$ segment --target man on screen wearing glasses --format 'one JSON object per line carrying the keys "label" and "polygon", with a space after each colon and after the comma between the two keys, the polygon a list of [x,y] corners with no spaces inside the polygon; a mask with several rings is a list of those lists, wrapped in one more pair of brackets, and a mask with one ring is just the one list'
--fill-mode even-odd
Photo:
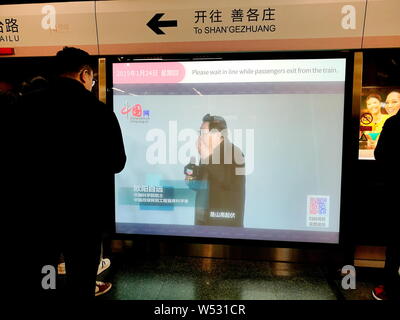
{"label": "man on screen wearing glasses", "polygon": [[203,117],[199,137],[197,141],[197,149],[200,155],[200,162],[198,166],[193,163],[185,167],[185,178],[190,188],[196,191],[195,225],[203,225],[243,227],[245,196],[245,160],[242,151],[228,140],[227,127],[225,119],[219,116],[212,116],[208,114]]}

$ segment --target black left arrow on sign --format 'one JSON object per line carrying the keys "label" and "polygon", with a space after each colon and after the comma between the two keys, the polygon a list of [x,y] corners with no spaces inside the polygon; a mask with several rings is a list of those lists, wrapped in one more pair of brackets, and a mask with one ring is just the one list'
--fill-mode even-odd
{"label": "black left arrow on sign", "polygon": [[157,34],[164,34],[166,33],[159,28],[163,27],[177,27],[177,20],[168,20],[160,21],[161,17],[163,17],[165,13],[156,13],[147,24],[147,25],[151,30]]}

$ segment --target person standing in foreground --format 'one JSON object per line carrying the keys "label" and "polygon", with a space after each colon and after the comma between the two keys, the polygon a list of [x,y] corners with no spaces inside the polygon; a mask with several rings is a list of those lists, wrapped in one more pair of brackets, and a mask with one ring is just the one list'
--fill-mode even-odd
{"label": "person standing in foreground", "polygon": [[[112,183],[113,175],[124,168],[126,158],[120,126],[115,115],[111,109],[96,98],[91,92],[94,81],[95,60],[86,52],[76,48],[66,47],[55,56],[55,77],[45,89],[32,92],[23,97],[21,108],[30,117],[24,120],[26,145],[25,187],[29,190],[24,215],[27,225],[32,224],[32,230],[28,230],[34,246],[32,255],[34,288],[39,297],[53,297],[58,291],[46,284],[43,266],[54,266],[55,271],[61,252],[65,257],[67,293],[70,298],[86,299],[95,297],[97,271],[99,266],[102,237],[103,233],[110,230],[109,225],[112,220],[113,208]],[[96,290],[108,290],[111,284],[104,284]]]}
{"label": "person standing in foreground", "polygon": [[400,226],[399,207],[397,200],[400,180],[399,166],[394,164],[398,162],[398,152],[400,149],[400,113],[398,112],[385,121],[374,155],[384,174],[384,185],[387,196],[385,200],[386,209],[382,216],[386,221],[387,228],[386,233],[388,235],[386,253],[386,259],[384,271],[384,284],[379,286],[372,291],[373,297],[378,300],[393,299],[400,299],[400,276],[399,272],[400,264],[400,243],[399,230]]}

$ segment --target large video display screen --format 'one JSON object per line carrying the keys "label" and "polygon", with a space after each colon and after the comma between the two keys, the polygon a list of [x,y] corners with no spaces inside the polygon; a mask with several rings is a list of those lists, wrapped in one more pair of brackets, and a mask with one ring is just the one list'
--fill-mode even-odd
{"label": "large video display screen", "polygon": [[113,106],[122,130],[127,157],[126,168],[115,177],[116,232],[124,234],[155,235],[233,239],[326,243],[338,243],[340,228],[342,163],[345,98],[346,58],[324,59],[219,60],[143,61],[112,63]]}

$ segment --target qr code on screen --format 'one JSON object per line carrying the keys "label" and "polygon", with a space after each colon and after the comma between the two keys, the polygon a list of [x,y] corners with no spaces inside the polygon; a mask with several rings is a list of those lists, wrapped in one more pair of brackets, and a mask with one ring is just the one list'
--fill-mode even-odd
{"label": "qr code on screen", "polygon": [[307,227],[321,227],[325,228],[329,226],[329,196],[311,195],[307,197]]}

